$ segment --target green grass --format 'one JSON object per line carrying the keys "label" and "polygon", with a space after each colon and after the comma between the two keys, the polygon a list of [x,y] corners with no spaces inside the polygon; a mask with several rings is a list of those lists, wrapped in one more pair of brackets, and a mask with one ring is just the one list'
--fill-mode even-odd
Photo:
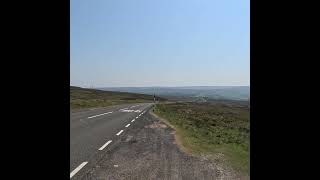
{"label": "green grass", "polygon": [[[103,107],[121,104],[136,103],[154,102],[153,101],[153,96],[149,95],[130,93],[119,92],[105,91],[90,89],[81,88],[77,87],[70,86],[70,108],[73,109],[89,108],[98,107]],[[160,98],[160,100],[165,100],[161,98]]]}
{"label": "green grass", "polygon": [[158,115],[169,121],[175,128],[181,140],[182,145],[192,153],[197,154],[208,154],[223,153],[226,158],[226,164],[231,166],[236,170],[241,173],[249,175],[250,170],[249,165],[250,157],[249,159],[250,151],[249,145],[250,143],[250,109],[246,106],[237,105],[235,106],[218,103],[213,104],[207,103],[200,104],[196,103],[176,103],[172,104],[158,104],[154,111]]}

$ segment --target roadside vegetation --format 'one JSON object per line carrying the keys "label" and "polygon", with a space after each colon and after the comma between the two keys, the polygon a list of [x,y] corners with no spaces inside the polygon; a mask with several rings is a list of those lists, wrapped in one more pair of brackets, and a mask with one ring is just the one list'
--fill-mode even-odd
{"label": "roadside vegetation", "polygon": [[242,174],[249,175],[250,170],[249,165],[250,157],[249,159],[250,151],[249,145],[250,143],[250,109],[247,105],[216,103],[171,103],[169,104],[159,103],[154,110],[155,114],[167,120],[175,129],[179,138],[181,145],[191,153],[196,155],[203,154],[213,155],[219,153],[223,153],[226,160],[226,164],[229,165]]}
{"label": "roadside vegetation", "polygon": [[[153,101],[153,96],[149,95],[130,93],[118,92],[106,91],[91,89],[82,88],[78,87],[70,86],[70,108],[73,109],[89,108],[98,107],[103,107],[121,104],[136,103],[154,102]],[[159,99],[162,100],[164,99]]]}

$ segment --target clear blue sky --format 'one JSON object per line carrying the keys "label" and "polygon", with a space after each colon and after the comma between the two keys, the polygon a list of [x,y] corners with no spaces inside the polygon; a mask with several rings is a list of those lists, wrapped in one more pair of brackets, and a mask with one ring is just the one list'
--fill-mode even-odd
{"label": "clear blue sky", "polygon": [[71,72],[70,77],[71,85],[78,86],[110,87],[125,86],[198,86],[211,85],[215,86],[224,85],[250,85],[250,11],[249,0],[71,0],[70,37],[71,35],[70,60]]}

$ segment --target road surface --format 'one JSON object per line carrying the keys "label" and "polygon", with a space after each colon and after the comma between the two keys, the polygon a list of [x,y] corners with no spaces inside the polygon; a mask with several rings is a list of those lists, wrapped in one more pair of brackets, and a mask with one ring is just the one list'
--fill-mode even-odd
{"label": "road surface", "polygon": [[151,102],[146,104],[137,104],[121,105],[109,108],[100,108],[90,109],[83,111],[75,112],[71,112],[70,117],[70,177],[76,176],[85,167],[89,166],[91,162],[97,160],[97,154],[101,154],[106,147],[112,144],[112,141],[115,141],[128,127],[129,129],[132,123],[133,126],[134,121],[138,119],[140,115],[151,107]]}

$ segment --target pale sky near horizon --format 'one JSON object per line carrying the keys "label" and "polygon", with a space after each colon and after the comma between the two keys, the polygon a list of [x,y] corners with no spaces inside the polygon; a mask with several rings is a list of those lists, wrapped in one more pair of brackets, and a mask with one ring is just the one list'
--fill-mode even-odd
{"label": "pale sky near horizon", "polygon": [[83,87],[90,86],[98,87],[141,86],[189,86],[250,85],[250,0],[245,0],[71,0],[70,29],[70,85]]}

